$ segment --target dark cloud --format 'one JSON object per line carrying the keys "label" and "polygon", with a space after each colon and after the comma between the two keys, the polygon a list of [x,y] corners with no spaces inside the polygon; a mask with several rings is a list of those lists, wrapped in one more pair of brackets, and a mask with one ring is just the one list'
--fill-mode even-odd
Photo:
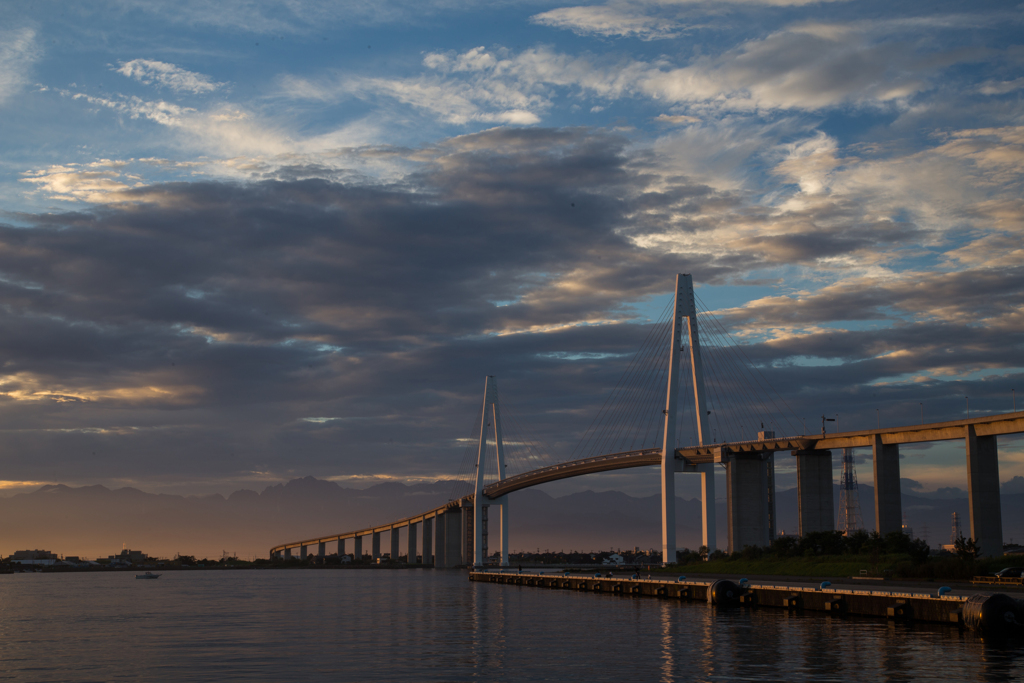
{"label": "dark cloud", "polygon": [[[0,330],[6,479],[19,480],[158,482],[263,481],[280,477],[391,474],[408,477],[452,476],[473,433],[484,375],[497,375],[507,407],[519,417],[508,429],[557,459],[567,456],[650,329],[632,305],[669,291],[675,272],[695,272],[700,282],[737,281],[755,265],[807,261],[912,238],[911,228],[853,232],[838,213],[830,223],[805,221],[805,238],[773,232],[690,254],[672,248],[675,237],[722,225],[734,211],[755,222],[769,219],[740,196],[650,173],[615,135],[582,130],[499,130],[454,138],[432,148],[402,151],[422,164],[418,172],[393,185],[322,180],[289,168],[288,178],[241,184],[203,182],[154,185],[127,191],[115,203],[84,212],[19,216],[29,227],[0,226]],[[1016,267],[877,282],[865,279],[796,297],[764,299],[722,317],[735,330],[839,320],[878,321],[894,310],[931,312],[927,319],[877,329],[814,331],[751,344],[743,349],[777,401],[741,409],[731,404],[749,390],[711,338],[706,342],[718,437],[749,438],[768,412],[789,414],[785,431],[814,431],[821,410],[843,413],[844,429],[877,419],[916,420],[919,397],[928,396],[929,417],[958,411],[962,396],[1008,395],[1012,374],[940,383],[934,373],[953,367],[1013,368],[1022,342],[1019,332],[977,324],[980,316],[1002,321],[1020,305],[1021,274]],[[930,373],[919,383],[883,383],[912,373]],[[808,366],[804,358],[835,359],[840,365]]]}

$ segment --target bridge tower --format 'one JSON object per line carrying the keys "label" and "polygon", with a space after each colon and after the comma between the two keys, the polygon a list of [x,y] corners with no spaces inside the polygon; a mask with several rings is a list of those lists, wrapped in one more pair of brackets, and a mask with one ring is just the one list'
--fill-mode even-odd
{"label": "bridge tower", "polygon": [[500,482],[505,478],[505,463],[496,378],[489,376],[485,378],[485,386],[476,470],[476,480],[474,502],[473,532],[474,565],[479,567],[484,565],[488,550],[489,507],[498,507],[501,545],[501,566],[509,566],[508,535],[508,495],[495,500],[488,500],[483,493],[484,486],[485,459],[487,448],[487,437],[489,432],[493,433],[497,464],[497,477]]}
{"label": "bridge tower", "polygon": [[[682,320],[686,320],[689,339],[690,356],[697,420],[699,445],[704,445],[708,431],[705,391],[695,300],[691,274],[677,274],[669,364],[662,457],[662,498],[663,564],[675,562],[676,551],[674,474],[676,470],[675,456],[676,440],[675,427],[677,412],[677,401],[682,329]],[[710,553],[716,549],[716,528],[714,462],[697,466],[702,482],[702,529],[703,543]]]}

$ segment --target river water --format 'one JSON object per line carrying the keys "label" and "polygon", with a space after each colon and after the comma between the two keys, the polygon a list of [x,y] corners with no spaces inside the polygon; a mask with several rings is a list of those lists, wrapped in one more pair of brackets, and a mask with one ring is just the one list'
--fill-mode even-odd
{"label": "river water", "polygon": [[696,603],[468,582],[465,572],[433,570],[231,570],[225,571],[167,572],[157,581],[138,581],[130,573],[0,575],[0,680],[49,681],[317,681],[926,681],[1024,681],[1024,648],[986,643],[977,636],[944,626],[898,625],[874,620],[746,609],[718,610]]}

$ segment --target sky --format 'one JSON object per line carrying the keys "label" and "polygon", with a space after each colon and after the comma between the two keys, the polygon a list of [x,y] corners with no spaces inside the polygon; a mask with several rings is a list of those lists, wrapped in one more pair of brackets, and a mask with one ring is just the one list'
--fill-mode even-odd
{"label": "sky", "polygon": [[[1024,366],[1024,5],[1007,2],[880,2],[783,0],[554,2],[177,0],[61,2],[4,3],[0,53],[0,490],[7,495],[49,483],[138,487],[146,491],[201,494],[256,488],[309,475],[349,485],[450,479],[464,464],[487,374],[498,378],[503,404],[546,463],[567,459],[668,299],[677,272],[692,273],[698,293],[794,416],[816,432],[820,414],[838,414],[842,430],[960,418],[1012,410]],[[903,475],[918,493],[966,485],[962,442],[904,448]],[[659,487],[655,471],[631,470],[547,485],[553,492],[617,489],[646,496]],[[1000,480],[1024,475],[1024,441],[1000,438]],[[779,486],[794,485],[793,467],[780,455]],[[680,493],[697,495],[694,478],[680,475]],[[861,480],[870,476],[870,453],[860,453]]]}

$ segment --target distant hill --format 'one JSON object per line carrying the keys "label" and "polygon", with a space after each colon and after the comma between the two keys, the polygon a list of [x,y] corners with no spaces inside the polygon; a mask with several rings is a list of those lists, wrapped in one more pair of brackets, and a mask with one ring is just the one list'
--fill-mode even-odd
{"label": "distant hill", "polygon": [[[241,489],[228,496],[192,497],[147,493],[131,488],[49,486],[0,500],[0,553],[7,555],[18,549],[45,549],[67,555],[102,557],[119,552],[123,543],[152,555],[171,557],[176,553],[216,558],[225,550],[243,557],[264,557],[272,544],[362,528],[415,514],[447,502],[453,481],[411,485],[390,482],[365,489],[344,488],[334,483],[309,477],[265,488],[262,492]],[[510,529],[513,549],[589,550],[660,547],[660,500],[658,496],[636,497],[619,492],[583,492],[555,498],[540,490],[523,490],[512,495]],[[902,505],[917,536],[927,536],[933,546],[948,542],[951,511],[961,513],[965,535],[969,532],[966,498],[938,499],[904,494]],[[697,548],[700,544],[700,501],[677,499],[677,519],[680,547]],[[1024,541],[1024,494],[1003,494],[1004,538]],[[778,528],[794,535],[797,531],[796,489],[777,493]],[[873,488],[862,484],[860,494],[865,526],[873,528]],[[718,501],[719,546],[725,548],[726,512],[724,501]]]}

